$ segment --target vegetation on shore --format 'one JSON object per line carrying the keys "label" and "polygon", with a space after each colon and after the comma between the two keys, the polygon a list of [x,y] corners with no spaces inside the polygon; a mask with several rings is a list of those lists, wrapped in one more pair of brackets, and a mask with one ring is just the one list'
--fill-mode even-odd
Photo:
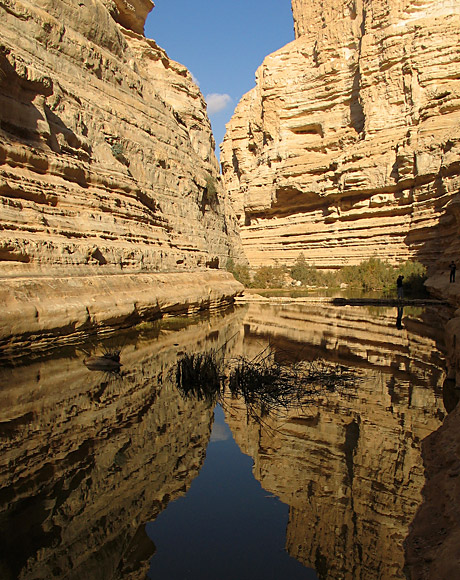
{"label": "vegetation on shore", "polygon": [[378,258],[371,258],[362,262],[358,265],[348,266],[332,271],[321,270],[308,263],[301,252],[294,264],[290,267],[284,265],[262,266],[251,272],[247,265],[235,263],[231,258],[227,263],[227,270],[247,288],[269,289],[292,288],[343,288],[358,289],[366,292],[379,290],[387,297],[396,292],[396,278],[400,275],[404,276],[404,289],[407,296],[426,296],[426,290],[424,284],[426,277],[426,269],[420,262],[408,260],[396,267]]}

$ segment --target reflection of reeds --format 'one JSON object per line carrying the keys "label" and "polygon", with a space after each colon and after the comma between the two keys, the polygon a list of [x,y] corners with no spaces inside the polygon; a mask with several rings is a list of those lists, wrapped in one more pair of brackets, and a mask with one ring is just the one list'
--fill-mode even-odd
{"label": "reflection of reeds", "polygon": [[233,399],[240,398],[246,403],[248,415],[259,422],[265,417],[272,413],[311,404],[319,394],[355,385],[357,380],[356,372],[349,368],[322,360],[304,361],[286,364],[275,361],[273,350],[269,347],[252,359],[241,357],[230,361],[218,360],[215,352],[198,354],[186,354],[178,361],[176,369],[176,386],[184,397],[193,397],[213,404],[217,402],[224,403],[224,395],[227,388]]}
{"label": "reflection of reeds", "polygon": [[176,380],[176,386],[185,398],[193,397],[199,400],[205,400],[212,404],[216,402],[221,391],[222,379],[220,371],[221,365],[217,362],[215,352],[210,353],[194,354],[185,354],[177,363],[175,376]]}

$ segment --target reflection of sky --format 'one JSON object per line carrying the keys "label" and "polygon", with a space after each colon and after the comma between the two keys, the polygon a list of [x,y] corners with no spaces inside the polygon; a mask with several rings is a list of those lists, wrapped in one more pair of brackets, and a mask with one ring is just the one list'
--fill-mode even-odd
{"label": "reflection of sky", "polygon": [[213,444],[208,446],[203,467],[185,496],[173,502],[152,522],[146,525],[147,533],[156,545],[156,552],[151,561],[149,576],[152,580],[282,580],[313,580],[317,578],[314,571],[306,568],[285,552],[285,535],[288,522],[288,507],[273,496],[267,494],[252,474],[253,461],[239,450],[224,419],[223,411],[217,406],[211,439]]}
{"label": "reflection of sky", "polygon": [[[225,441],[231,438],[232,436],[230,429],[225,422],[220,422],[216,419],[215,423],[214,423],[211,435],[210,442],[214,442]],[[218,415],[220,409],[216,409],[215,415]]]}

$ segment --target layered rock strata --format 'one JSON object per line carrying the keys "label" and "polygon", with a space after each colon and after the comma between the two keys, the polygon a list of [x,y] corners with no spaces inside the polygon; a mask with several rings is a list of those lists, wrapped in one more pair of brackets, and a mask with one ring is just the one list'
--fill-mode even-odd
{"label": "layered rock strata", "polygon": [[256,87],[241,99],[229,124],[222,148],[222,164],[224,180],[241,223],[243,244],[251,266],[293,262],[302,251],[309,263],[321,268],[335,268],[376,256],[394,263],[415,258],[432,269],[443,268],[459,250],[457,198],[460,187],[460,75],[460,0],[326,0],[292,0],[296,40],[266,58],[256,74]]}
{"label": "layered rock strata", "polygon": [[[260,308],[251,305],[245,317],[244,352],[249,358],[270,344],[277,357],[285,359],[288,353],[294,361],[318,357],[318,348],[326,361],[357,366],[357,384],[350,388],[325,391],[315,396],[310,406],[286,411],[257,423],[249,420],[246,408],[238,402],[228,400],[227,419],[240,448],[254,459],[254,474],[266,490],[276,495],[291,508],[285,545],[290,554],[309,567],[315,568],[319,578],[403,580],[405,561],[403,543],[422,499],[421,493],[425,480],[420,441],[439,427],[444,411],[440,390],[444,375],[436,340],[437,332],[419,334],[420,327],[409,328],[409,319],[404,319],[406,326],[397,339],[389,316],[369,316],[365,309],[355,308],[345,315],[342,308],[326,313],[321,327],[317,313],[295,314],[293,309]],[[358,319],[360,328],[359,351],[353,341]]]}
{"label": "layered rock strata", "polygon": [[111,332],[116,328],[131,326],[146,320],[153,320],[166,315],[187,314],[224,307],[233,301],[233,297],[242,287],[229,273],[212,270],[208,272],[170,273],[137,273],[118,275],[111,275],[60,277],[40,277],[33,279],[20,277],[3,280],[0,292],[3,309],[0,319],[0,355],[13,356],[24,354],[24,350],[52,348],[60,341],[73,342],[81,340],[88,334]]}
{"label": "layered rock strata", "polygon": [[460,495],[460,437],[459,422],[460,410],[458,406],[447,418],[442,427],[423,442],[423,454],[427,482],[423,492],[425,501],[416,515],[411,527],[411,533],[406,542],[406,551],[410,580],[436,580],[440,578],[456,578],[460,569],[460,525],[460,507],[458,499]]}
{"label": "layered rock strata", "polygon": [[235,217],[222,188],[205,101],[186,68],[168,58],[164,50],[143,35],[144,19],[153,6],[150,0],[77,2],[41,0],[31,3],[20,0],[0,1],[0,276],[50,274],[62,277],[128,272],[185,271],[224,267],[229,255],[239,255],[240,248]]}
{"label": "layered rock strata", "polygon": [[241,318],[235,314],[226,317],[218,316],[175,332],[163,330],[157,339],[145,331],[135,339],[120,335],[122,371],[120,376],[88,371],[83,362],[87,354],[75,350],[55,359],[35,361],[26,365],[0,369],[1,398],[0,425],[1,438],[0,469],[0,574],[3,580],[17,580],[61,578],[97,580],[145,578],[155,547],[145,533],[145,523],[155,518],[171,501],[185,493],[201,466],[211,431],[212,411],[203,401],[183,400],[171,380],[179,353],[203,351],[215,347],[225,354],[232,344],[232,337],[241,324]]}

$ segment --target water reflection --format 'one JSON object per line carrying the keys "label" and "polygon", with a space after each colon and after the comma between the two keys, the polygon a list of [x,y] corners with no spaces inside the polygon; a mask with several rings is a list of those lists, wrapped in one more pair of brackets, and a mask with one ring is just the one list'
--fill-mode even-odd
{"label": "water reflection", "polygon": [[286,526],[288,521],[288,508],[275,497],[266,493],[252,475],[252,461],[239,450],[225,421],[222,410],[217,406],[210,444],[207,450],[205,463],[186,496],[173,503],[152,523],[147,526],[147,531],[157,547],[157,553],[152,559],[149,577],[153,580],[217,580],[248,580],[252,579],[277,580],[284,578],[291,580],[317,580],[315,572],[304,567],[284,551]]}
{"label": "water reflection", "polygon": [[[428,322],[426,313],[405,312],[403,329],[395,326],[394,309],[353,308],[256,305],[176,330],[175,326],[154,335],[140,335],[124,344],[121,355],[122,370],[114,376],[86,369],[81,352],[0,369],[0,525],[0,577],[7,579],[103,579],[146,578],[156,546],[144,531],[146,522],[155,521],[170,503],[185,494],[202,467],[213,424],[213,410],[206,400],[184,399],[171,381],[177,360],[184,352],[201,353],[219,349],[225,358],[242,356],[252,359],[270,344],[276,360],[286,362],[319,358],[359,370],[360,385],[344,390],[322,389],[311,404],[265,417],[266,426],[252,419],[241,399],[225,398],[226,420],[240,449],[254,461],[253,474],[264,489],[289,507],[285,545],[288,553],[307,568],[315,568],[319,578],[403,579],[403,542],[420,500],[424,481],[419,442],[439,426],[444,414],[442,395],[444,359],[438,346],[440,331]],[[214,544],[200,527],[203,567],[207,558],[219,559],[219,554],[206,549]],[[213,440],[227,440],[224,428],[215,426]],[[159,548],[162,540],[151,534]]]}
{"label": "water reflection", "polygon": [[155,518],[171,500],[185,493],[202,464],[211,430],[212,409],[200,402],[183,400],[167,379],[180,351],[205,349],[226,343],[230,349],[229,339],[241,323],[239,315],[234,314],[175,332],[163,332],[153,342],[147,335],[125,345],[122,352],[123,377],[107,377],[105,372],[88,371],[78,353],[69,358],[59,358],[1,370],[0,413],[1,448],[0,461],[0,494],[1,550],[0,577],[5,580],[65,578],[98,580],[127,577],[130,572],[146,573],[155,547],[145,534],[145,523]]}
{"label": "water reflection", "polygon": [[[284,417],[275,417],[267,430],[250,420],[241,401],[229,400],[227,420],[241,449],[254,458],[254,474],[263,487],[291,506],[286,544],[289,553],[307,566],[315,567],[320,579],[374,579],[405,579],[403,542],[421,499],[424,471],[419,442],[439,426],[443,415],[441,388],[444,375],[439,364],[442,358],[436,346],[435,333],[395,335],[390,310],[372,318],[366,317],[364,309],[317,310],[292,306],[275,309],[253,306],[246,317],[243,349],[249,357],[270,341],[283,355],[290,350],[296,358],[317,355],[361,368],[364,375],[357,390],[342,392],[323,392],[311,406],[308,413],[286,412]],[[421,321],[413,320],[412,326],[417,328]]]}

